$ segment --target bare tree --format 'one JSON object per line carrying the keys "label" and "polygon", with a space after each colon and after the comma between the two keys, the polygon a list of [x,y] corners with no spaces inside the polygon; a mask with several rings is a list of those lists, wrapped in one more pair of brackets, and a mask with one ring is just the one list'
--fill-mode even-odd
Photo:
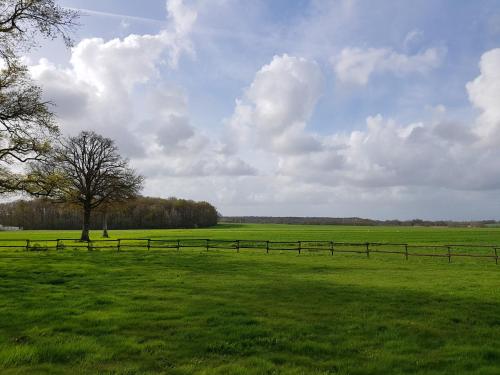
{"label": "bare tree", "polygon": [[21,176],[12,171],[11,166],[17,162],[24,162],[39,159],[49,151],[50,140],[59,132],[54,122],[52,114],[41,99],[41,92],[39,88],[31,84],[30,80],[26,77],[25,68],[13,64],[0,71],[0,193],[4,193],[18,190],[20,186]]}
{"label": "bare tree", "polygon": [[77,13],[60,7],[52,0],[0,0],[0,194],[21,189],[21,176],[13,171],[12,165],[18,163],[39,159],[48,152],[50,142],[58,134],[58,129],[54,121],[54,115],[49,109],[50,103],[43,100],[41,89],[33,84],[26,67],[19,61],[18,53],[25,52],[36,45],[37,36],[48,38],[62,37],[67,45],[71,45],[70,31],[76,26]]}
{"label": "bare tree", "polygon": [[13,57],[20,51],[25,51],[36,45],[39,36],[51,39],[61,37],[68,46],[72,45],[71,32],[77,24],[78,12],[60,6],[53,0],[0,0],[0,47],[3,57]]}
{"label": "bare tree", "polygon": [[82,208],[83,214],[83,227],[81,237],[81,241],[89,241],[90,218],[92,210],[136,197],[142,187],[143,177],[138,175],[128,165],[128,160],[121,157],[113,141],[90,131],[84,131],[77,136],[66,139],[53,149],[46,161],[31,163],[31,172],[28,179],[29,185],[26,189],[36,195],[44,195],[50,197],[53,201],[76,204]]}

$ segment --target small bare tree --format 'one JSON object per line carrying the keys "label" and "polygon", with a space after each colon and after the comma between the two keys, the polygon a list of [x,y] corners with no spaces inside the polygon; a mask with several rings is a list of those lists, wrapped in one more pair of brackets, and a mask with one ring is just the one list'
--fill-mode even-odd
{"label": "small bare tree", "polygon": [[51,151],[50,155],[44,162],[31,163],[31,170],[27,181],[28,185],[26,189],[33,194],[47,196],[54,201],[75,204],[81,207],[83,212],[83,227],[81,237],[81,241],[89,241],[90,218],[92,210],[136,197],[143,185],[143,177],[137,174],[128,165],[128,160],[121,157],[112,139],[102,137],[94,132],[84,131],[77,136],[65,139]]}
{"label": "small bare tree", "polygon": [[21,176],[13,172],[12,165],[38,159],[48,152],[51,140],[57,135],[58,129],[54,121],[54,114],[49,110],[50,104],[42,99],[42,92],[40,88],[33,84],[26,67],[21,63],[18,57],[19,53],[25,52],[36,45],[37,37],[53,38],[62,37],[67,45],[71,45],[70,31],[76,26],[77,12],[63,8],[57,5],[54,0],[0,0],[0,194],[21,189]]}

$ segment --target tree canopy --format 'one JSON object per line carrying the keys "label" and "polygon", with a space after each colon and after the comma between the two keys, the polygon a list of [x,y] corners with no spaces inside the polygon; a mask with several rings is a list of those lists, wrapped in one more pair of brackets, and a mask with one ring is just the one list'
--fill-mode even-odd
{"label": "tree canopy", "polygon": [[20,62],[19,53],[24,52],[35,46],[39,37],[51,38],[62,37],[67,45],[71,44],[70,32],[76,24],[77,13],[59,6],[52,0],[0,0],[0,194],[19,190],[23,187],[22,178],[19,174],[19,168],[13,168],[16,164],[42,158],[49,150],[50,141],[59,133],[50,108],[51,103],[43,100],[41,89],[33,83],[26,67]]}

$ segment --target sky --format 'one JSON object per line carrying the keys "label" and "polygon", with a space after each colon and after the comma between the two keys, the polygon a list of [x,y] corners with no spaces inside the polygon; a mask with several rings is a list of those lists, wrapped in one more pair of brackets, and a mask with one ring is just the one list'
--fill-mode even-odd
{"label": "sky", "polygon": [[66,48],[61,41],[44,41],[25,58],[33,78],[43,89],[45,98],[52,101],[62,133],[70,136],[88,128],[115,140],[122,153],[146,180],[143,195],[210,201],[224,215],[364,217],[379,219],[448,219],[459,220],[500,219],[500,5],[499,1],[431,0],[252,0],[59,0],[60,5],[83,12],[72,49]]}

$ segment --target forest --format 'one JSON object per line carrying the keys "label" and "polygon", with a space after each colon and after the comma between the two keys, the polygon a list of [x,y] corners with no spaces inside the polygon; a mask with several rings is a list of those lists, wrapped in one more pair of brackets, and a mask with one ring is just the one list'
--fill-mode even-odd
{"label": "forest", "polygon": [[[90,223],[91,229],[102,229],[103,218],[107,214],[107,225],[109,229],[156,229],[209,227],[217,224],[218,213],[215,207],[208,203],[174,198],[167,199],[148,197],[139,197],[121,203],[96,210],[92,212]],[[82,229],[82,217],[81,210],[77,205],[55,203],[45,199],[35,199],[33,200],[19,200],[12,202],[0,204],[0,224],[4,226],[16,226],[25,229],[43,230],[60,229]]]}
{"label": "forest", "polygon": [[467,221],[435,220],[424,220],[420,219],[404,220],[379,220],[355,217],[348,217],[344,218],[340,217],[277,217],[255,216],[225,216],[220,219],[221,222],[230,223],[276,224],[290,224],[313,225],[345,225],[368,226],[406,226],[447,227],[481,227],[496,226],[500,222],[493,220]]}

